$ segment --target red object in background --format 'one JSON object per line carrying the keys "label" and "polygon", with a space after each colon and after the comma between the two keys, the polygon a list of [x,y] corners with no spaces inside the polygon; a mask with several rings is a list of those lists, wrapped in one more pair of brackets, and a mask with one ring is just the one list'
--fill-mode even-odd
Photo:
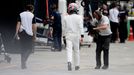
{"label": "red object in background", "polygon": [[48,4],[48,0],[46,0],[46,16],[48,19],[49,15]]}
{"label": "red object in background", "polygon": [[134,40],[133,35],[133,30],[131,26],[130,28],[130,32],[129,36],[128,41],[133,41]]}

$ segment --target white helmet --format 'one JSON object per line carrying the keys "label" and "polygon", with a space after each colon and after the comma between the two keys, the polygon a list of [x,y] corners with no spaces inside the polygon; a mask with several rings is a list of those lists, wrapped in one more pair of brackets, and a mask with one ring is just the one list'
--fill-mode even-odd
{"label": "white helmet", "polygon": [[68,12],[72,11],[77,12],[78,12],[78,5],[75,3],[70,3],[68,7]]}

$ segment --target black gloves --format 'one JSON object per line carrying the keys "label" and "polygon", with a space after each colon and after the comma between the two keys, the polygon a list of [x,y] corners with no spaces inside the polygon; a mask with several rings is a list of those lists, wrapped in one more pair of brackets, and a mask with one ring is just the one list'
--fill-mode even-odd
{"label": "black gloves", "polygon": [[81,38],[84,38],[84,35],[81,35]]}

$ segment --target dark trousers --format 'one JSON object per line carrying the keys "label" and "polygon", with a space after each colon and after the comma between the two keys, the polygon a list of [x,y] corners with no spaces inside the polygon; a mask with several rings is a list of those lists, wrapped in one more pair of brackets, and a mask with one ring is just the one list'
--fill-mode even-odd
{"label": "dark trousers", "polygon": [[109,49],[111,37],[111,35],[105,36],[98,35],[97,45],[96,52],[96,64],[97,66],[101,66],[101,53],[103,50],[103,55],[104,65],[107,66],[109,65]]}
{"label": "dark trousers", "polygon": [[110,21],[111,28],[112,34],[111,42],[115,42],[117,39],[118,33],[117,35],[119,24],[115,22],[112,22]]}
{"label": "dark trousers", "polygon": [[21,64],[22,66],[25,65],[27,60],[29,56],[32,52],[33,50],[33,41],[32,36],[28,35],[25,31],[23,31],[19,34],[20,36],[20,40],[21,44],[20,42],[21,46]]}
{"label": "dark trousers", "polygon": [[55,33],[53,37],[54,41],[53,39],[54,43],[54,48],[59,50],[60,52],[62,47],[61,40],[61,35],[56,34],[58,35],[56,35]]}
{"label": "dark trousers", "polygon": [[125,42],[125,41],[127,38],[127,23],[123,21],[120,21],[119,30],[119,34],[120,42]]}

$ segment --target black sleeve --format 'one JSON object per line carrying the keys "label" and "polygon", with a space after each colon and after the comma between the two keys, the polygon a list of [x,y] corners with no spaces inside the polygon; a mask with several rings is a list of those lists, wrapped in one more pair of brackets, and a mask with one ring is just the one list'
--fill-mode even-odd
{"label": "black sleeve", "polygon": [[34,17],[32,21],[32,24],[35,24],[36,22],[36,18]]}
{"label": "black sleeve", "polygon": [[17,19],[17,21],[21,22],[20,14]]}

